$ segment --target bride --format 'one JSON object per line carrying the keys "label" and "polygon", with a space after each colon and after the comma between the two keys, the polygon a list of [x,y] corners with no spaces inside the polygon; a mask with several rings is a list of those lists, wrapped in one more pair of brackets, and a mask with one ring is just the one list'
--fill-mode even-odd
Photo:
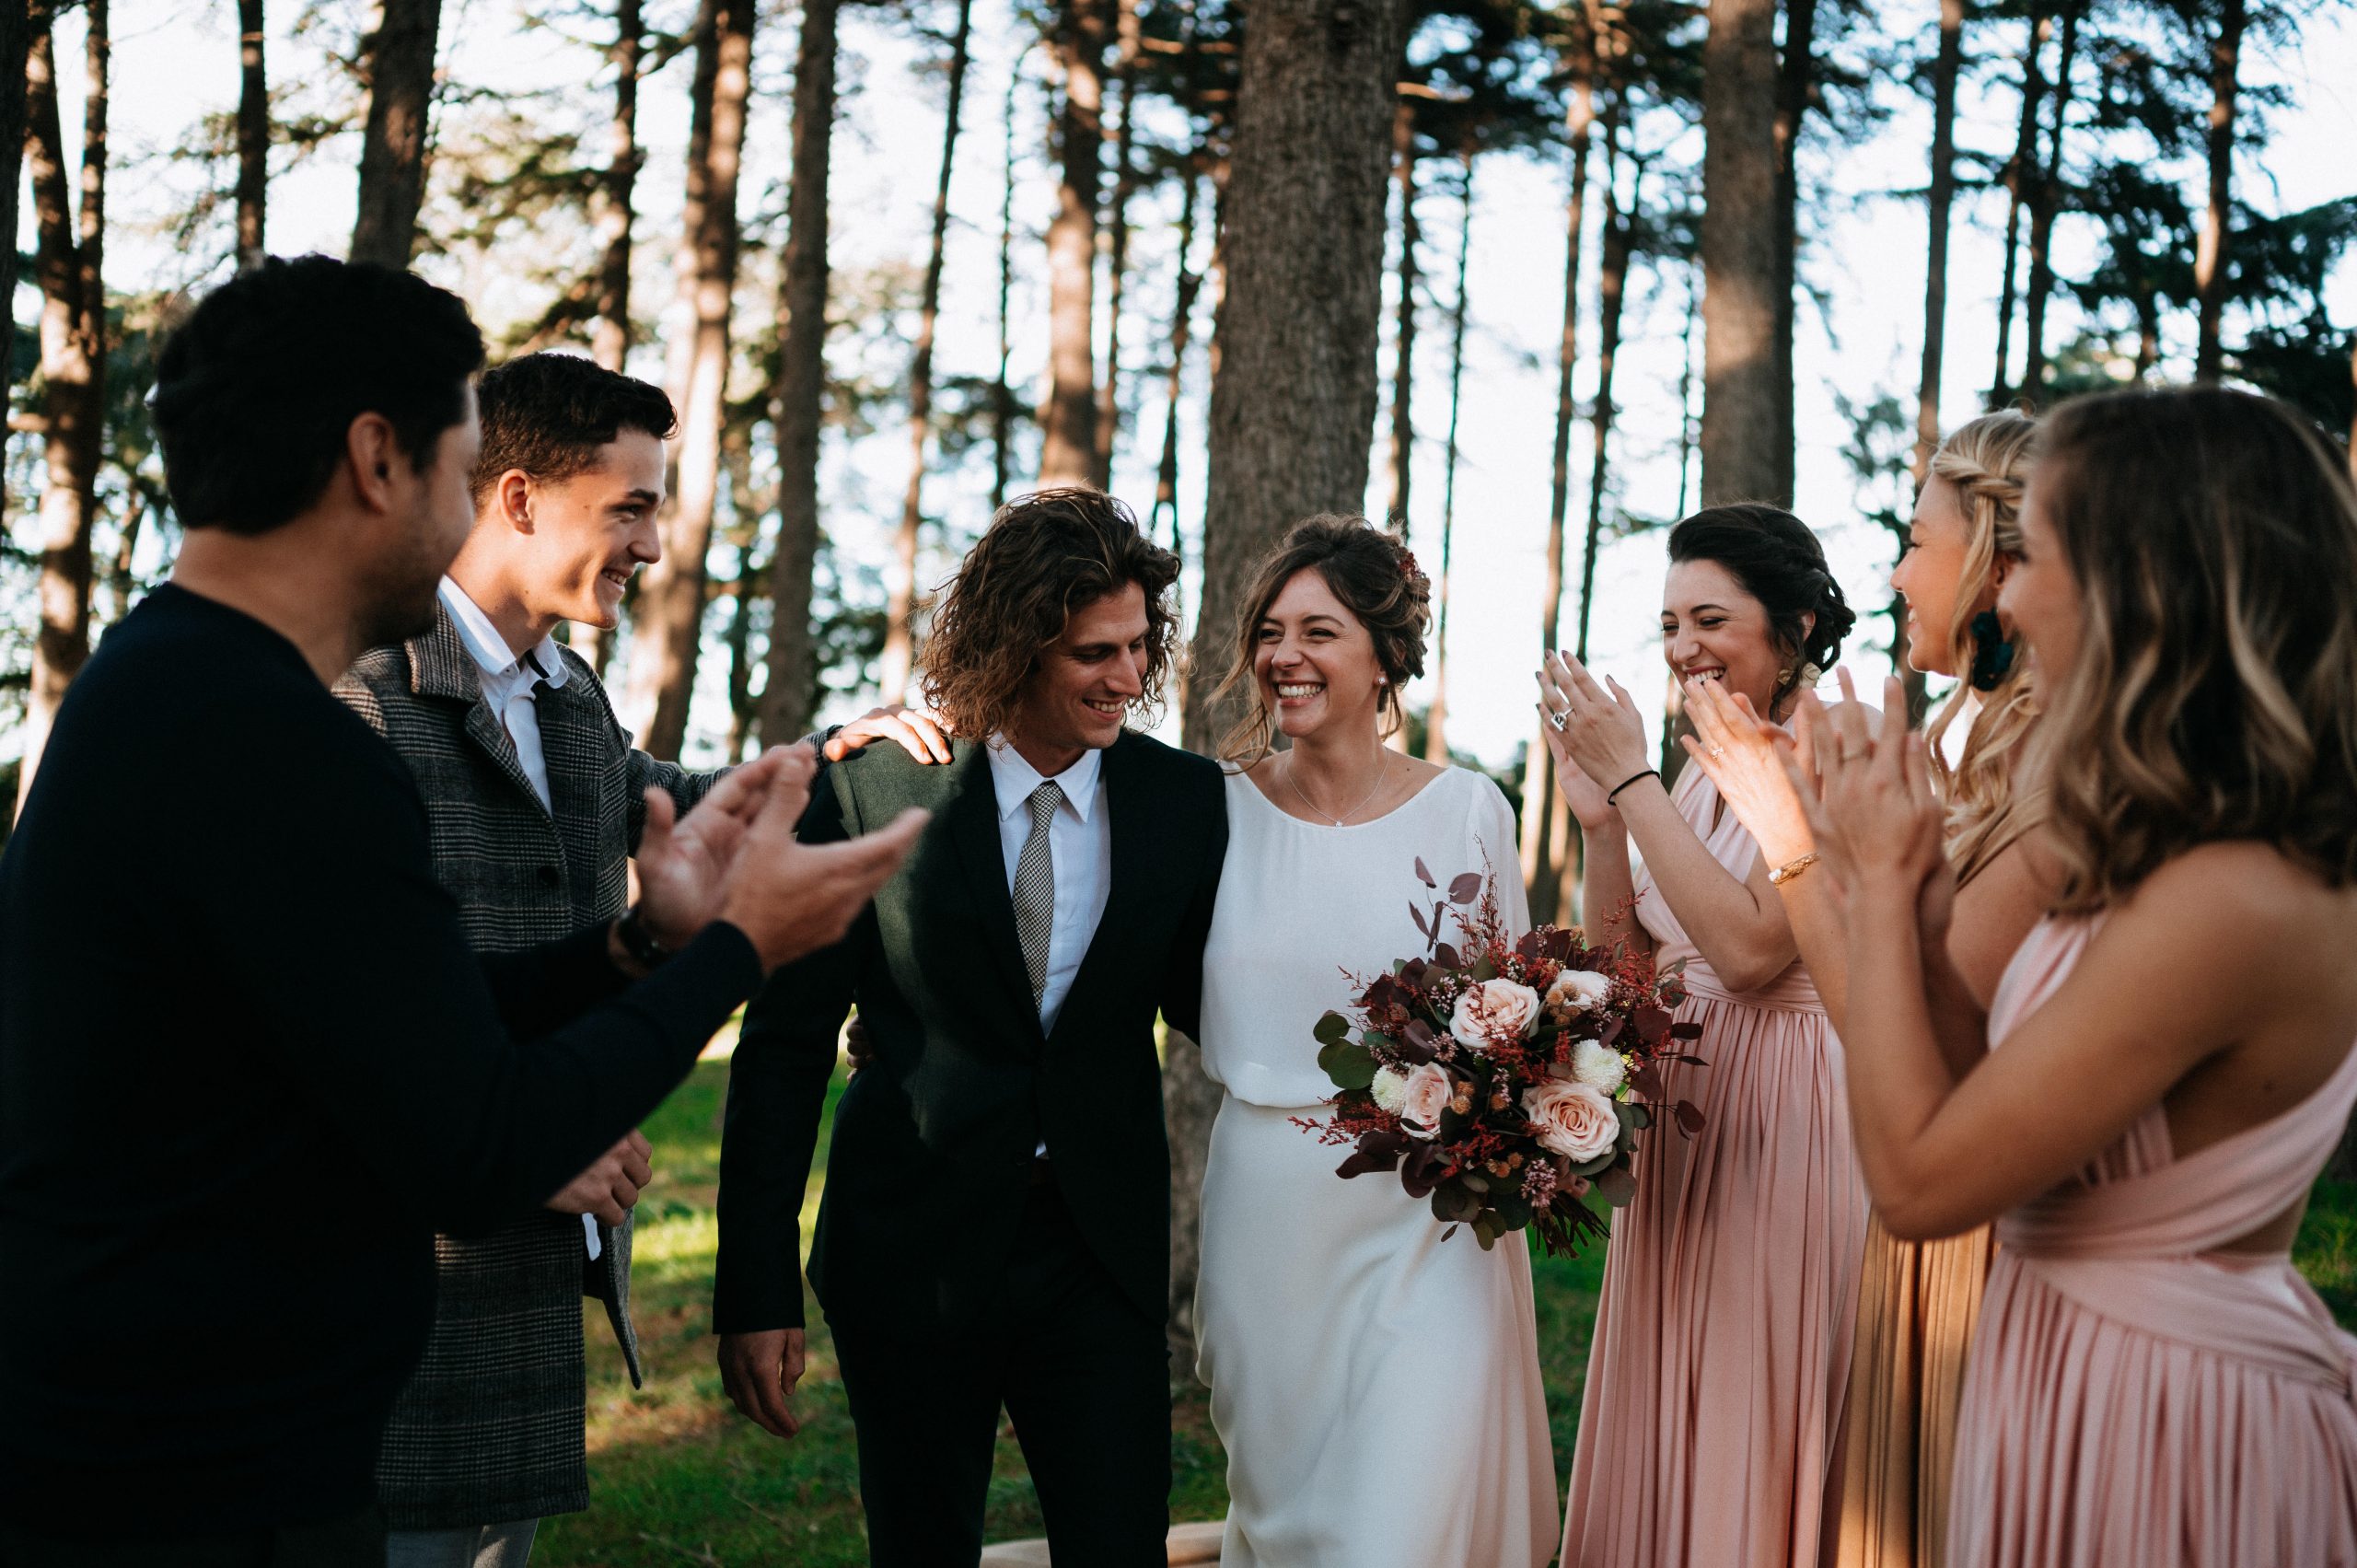
{"label": "bride", "polygon": [[1389,1175],[1338,1179],[1341,1154],[1295,1124],[1334,1091],[1316,1062],[1315,1023],[1356,997],[1350,976],[1370,977],[1424,947],[1409,911],[1423,892],[1418,860],[1441,880],[1489,867],[1509,928],[1527,929],[1512,815],[1495,784],[1477,772],[1435,766],[1384,748],[1400,717],[1399,687],[1422,670],[1430,586],[1404,548],[1361,519],[1326,517],[1301,522],[1260,569],[1246,600],[1225,690],[1247,686],[1255,709],[1226,743],[1229,843],[1206,950],[1201,1046],[1207,1074],[1224,1086],[1203,1186],[1198,1366],[1228,1459],[1231,1503],[1221,1562],[1227,1568],[1537,1568],[1553,1556],[1557,1493],[1538,1369],[1529,1260],[1520,1237],[1484,1252],[1468,1232],[1453,1237]]}

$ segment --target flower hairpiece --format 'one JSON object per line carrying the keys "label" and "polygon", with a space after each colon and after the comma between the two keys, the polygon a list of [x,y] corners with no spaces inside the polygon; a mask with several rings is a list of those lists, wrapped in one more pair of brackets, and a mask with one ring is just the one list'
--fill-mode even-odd
{"label": "flower hairpiece", "polygon": [[1420,566],[1412,551],[1402,548],[1399,554],[1399,562],[1403,578],[1413,587],[1429,589],[1429,579]]}

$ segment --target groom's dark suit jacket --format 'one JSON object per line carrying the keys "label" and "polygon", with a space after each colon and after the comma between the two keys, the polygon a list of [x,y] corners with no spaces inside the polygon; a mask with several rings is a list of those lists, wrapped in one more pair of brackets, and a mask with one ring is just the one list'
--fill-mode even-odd
{"label": "groom's dark suit jacket", "polygon": [[723,1154],[715,1329],[729,1333],[802,1325],[798,1220],[841,1027],[854,1001],[876,1054],[838,1105],[809,1276],[830,1318],[918,1327],[970,1320],[991,1296],[1013,1244],[1038,1146],[1044,1138],[1061,1193],[1086,1245],[1141,1310],[1158,1323],[1167,1312],[1169,1191],[1155,1016],[1190,1032],[1198,1025],[1202,954],[1227,839],[1222,778],[1213,761],[1127,733],[1102,755],[1102,801],[1110,813],[1110,883],[1103,916],[1051,1032],[1042,1035],[1013,916],[988,757],[981,744],[958,741],[950,764],[921,767],[894,746],[876,746],[821,773],[802,831],[822,842],[873,830],[912,805],[935,815],[906,865],[839,945],[780,970],[748,1010],[731,1073]]}

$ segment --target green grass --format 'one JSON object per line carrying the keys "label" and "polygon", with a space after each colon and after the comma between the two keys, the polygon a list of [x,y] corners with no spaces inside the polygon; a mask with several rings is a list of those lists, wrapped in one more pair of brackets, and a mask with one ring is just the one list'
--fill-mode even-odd
{"label": "green grass", "polygon": [[[633,1391],[598,1307],[587,1308],[591,1511],[546,1522],[534,1558],[540,1568],[655,1568],[670,1563],[714,1568],[853,1568],[866,1562],[853,1434],[823,1319],[810,1303],[809,1368],[795,1402],[806,1423],[796,1439],[781,1443],[737,1416],[722,1393],[709,1330],[709,1293],[716,1240],[714,1211],[726,1063],[704,1063],[645,1127],[656,1147],[656,1177],[641,1200],[634,1273],[638,1322],[644,1344],[647,1387]],[[1576,1260],[1535,1260],[1541,1365],[1559,1470],[1569,1466],[1602,1267],[1601,1252]],[[2357,1326],[2357,1183],[2319,1183],[2300,1238],[2297,1261],[2345,1325]],[[1216,1519],[1225,1511],[1225,1461],[1199,1389],[1179,1399],[1173,1434],[1175,1520]],[[988,1539],[1039,1535],[1039,1506],[1010,1431],[1002,1427],[987,1514]],[[803,1217],[806,1238],[819,1202],[816,1180]]]}

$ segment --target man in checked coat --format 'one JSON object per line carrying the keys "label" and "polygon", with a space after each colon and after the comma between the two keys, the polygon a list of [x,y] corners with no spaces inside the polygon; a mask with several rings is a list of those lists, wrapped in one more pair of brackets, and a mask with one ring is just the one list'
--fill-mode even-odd
{"label": "man in checked coat", "polygon": [[[688,772],[633,749],[592,667],[552,635],[563,621],[613,628],[630,575],[661,553],[655,520],[667,491],[663,443],[674,427],[673,407],[662,390],[575,355],[528,354],[484,374],[478,389],[483,444],[472,480],[476,526],[442,583],[436,626],[424,636],[363,655],[336,692],[385,737],[412,766],[426,806],[436,876],[458,899],[469,940],[481,951],[522,949],[622,915],[649,789],[667,792],[683,815],[720,775]],[[629,1307],[632,1205],[651,1174],[647,1144],[634,1132],[528,1220],[485,1236],[437,1237],[436,1316],[427,1346],[386,1428],[376,1477],[389,1532],[389,1568],[523,1568],[540,1518],[587,1507],[582,1295],[600,1299],[635,1386],[643,1374]],[[835,754],[883,734],[912,745],[906,725],[875,714],[830,740]]]}

